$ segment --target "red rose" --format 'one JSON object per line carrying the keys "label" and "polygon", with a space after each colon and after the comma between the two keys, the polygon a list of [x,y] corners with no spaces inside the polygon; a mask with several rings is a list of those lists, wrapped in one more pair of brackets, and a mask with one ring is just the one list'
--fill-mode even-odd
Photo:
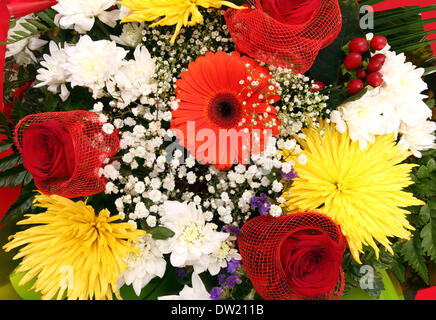
{"label": "red rose", "polygon": [[35,124],[30,125],[24,132],[22,140],[22,151],[23,165],[32,175],[36,182],[42,182],[53,179],[58,180],[67,180],[72,176],[75,166],[75,155],[73,141],[69,132],[65,130],[61,123],[55,120],[51,119],[43,123]]}
{"label": "red rose", "polygon": [[263,0],[262,5],[263,10],[270,16],[275,19],[283,23],[294,25],[298,24],[302,24],[308,21],[317,9],[321,4],[321,0]]}
{"label": "red rose", "polygon": [[304,296],[312,298],[328,292],[334,288],[339,278],[340,267],[342,262],[342,251],[337,242],[330,239],[328,235],[315,230],[311,231],[306,229],[293,234],[283,242],[280,251],[280,256],[282,265],[290,284],[296,292]]}

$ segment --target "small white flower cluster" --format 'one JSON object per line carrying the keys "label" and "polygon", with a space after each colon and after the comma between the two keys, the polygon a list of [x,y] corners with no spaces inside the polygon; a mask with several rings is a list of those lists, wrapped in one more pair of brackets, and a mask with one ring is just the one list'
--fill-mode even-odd
{"label": "small white flower cluster", "polygon": [[281,121],[281,136],[291,136],[298,133],[303,127],[310,123],[317,123],[318,119],[329,112],[327,108],[327,101],[329,97],[313,90],[313,80],[310,80],[306,75],[292,73],[291,71],[278,67],[270,66],[270,71],[273,77],[273,83],[277,88],[277,92],[280,96],[279,109],[278,116]]}
{"label": "small white flower cluster", "polygon": [[83,35],[75,45],[65,43],[63,48],[52,41],[49,46],[50,55],[44,54],[41,64],[42,68],[38,69],[37,80],[41,81],[34,87],[47,86],[49,91],[57,94],[60,85],[60,96],[63,101],[67,99],[70,93],[65,83],[70,83],[71,87],[79,86],[88,88],[92,93],[94,98],[100,98],[104,96],[110,96],[115,99],[118,107],[123,108],[140,98],[142,102],[147,102],[146,98],[151,92],[156,91],[156,86],[152,81],[155,69],[155,64],[147,49],[140,45],[134,50],[134,60],[125,60],[128,51],[116,45],[115,41],[102,40],[94,41],[87,35]]}
{"label": "small white flower cluster", "polygon": [[427,89],[427,85],[422,79],[424,68],[417,68],[410,62],[406,62],[406,57],[403,53],[398,54],[385,48],[382,53],[386,55],[386,60],[380,72],[383,76],[384,81],[381,87],[369,89],[360,99],[343,104],[335,111],[331,112],[331,121],[335,123],[338,131],[344,132],[348,129],[351,139],[358,142],[363,151],[369,143],[374,143],[376,135],[393,134],[400,137],[399,146],[405,149],[410,149],[416,157],[421,157],[421,151],[436,148],[434,132],[436,128],[436,123],[430,120],[432,116],[431,110],[423,100],[428,97],[421,93]]}

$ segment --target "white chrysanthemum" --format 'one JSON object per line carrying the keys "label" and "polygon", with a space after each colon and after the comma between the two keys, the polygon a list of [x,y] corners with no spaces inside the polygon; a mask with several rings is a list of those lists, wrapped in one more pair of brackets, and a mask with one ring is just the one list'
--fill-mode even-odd
{"label": "white chrysanthemum", "polygon": [[142,289],[156,276],[161,278],[164,276],[166,268],[166,262],[151,235],[147,234],[141,238],[140,242],[134,244],[140,249],[140,253],[130,253],[125,261],[128,268],[124,272],[118,279],[117,287],[121,288],[124,284],[128,285],[132,285],[135,292],[139,297]]}
{"label": "white chrysanthemum", "polygon": [[96,17],[104,23],[114,28],[120,15],[119,10],[105,11],[116,4],[117,0],[94,0],[90,1],[86,0],[58,0],[58,2],[55,6],[51,7],[59,13],[55,17],[55,22],[62,28],[69,29],[73,28],[79,33],[83,34],[92,29]]}
{"label": "white chrysanthemum", "polygon": [[155,63],[146,47],[139,45],[134,52],[134,60],[130,60],[120,68],[114,77],[114,79],[121,93],[121,97],[126,104],[129,104],[139,98],[144,97],[151,93],[156,84],[152,83],[152,79],[155,71]]}
{"label": "white chrysanthemum", "polygon": [[240,255],[236,249],[231,247],[231,245],[226,241],[221,243],[220,249],[216,251],[209,255],[208,264],[205,268],[204,271],[207,269],[211,275],[217,275],[222,268],[226,268],[228,262],[233,258],[237,260],[241,260],[242,259]]}
{"label": "white chrysanthemum", "polygon": [[[14,56],[14,61],[19,65],[25,66],[31,63],[37,62],[36,58],[32,51],[38,50],[46,44],[48,41],[39,39],[39,33],[30,37],[27,37],[22,40],[6,45],[6,52],[5,56],[6,58]],[[17,19],[16,24],[13,28],[9,29],[8,34],[8,39],[10,39],[13,34],[18,31],[29,33],[29,31],[22,26],[21,23],[26,23],[25,19],[36,19],[36,17],[32,14]]]}
{"label": "white chrysanthemum", "polygon": [[69,97],[69,92],[65,84],[69,75],[69,71],[64,68],[67,59],[67,55],[64,50],[53,41],[52,40],[49,44],[50,55],[46,54],[43,55],[43,59],[40,63],[43,68],[39,68],[37,71],[38,73],[36,79],[40,81],[35,87],[47,86],[47,89],[51,92],[56,94],[60,85],[60,96],[63,102]]}
{"label": "white chrysanthemum", "polygon": [[388,51],[384,53],[386,55],[386,59],[380,72],[383,76],[384,83],[383,83],[382,88],[390,94],[396,97],[397,100],[404,100],[404,102],[414,100],[421,97],[420,93],[428,88],[426,83],[421,79],[425,71],[423,68],[417,68],[410,62],[406,62],[406,56],[402,53],[397,55],[394,51]]}
{"label": "white chrysanthemum", "polygon": [[112,40],[122,45],[127,46],[134,48],[141,44],[142,40],[143,37],[142,32],[144,29],[144,23],[124,23],[123,26],[122,32],[120,36],[119,37],[112,35],[110,35],[111,40]]}
{"label": "white chrysanthemum", "polygon": [[220,249],[221,243],[227,239],[230,234],[216,231],[217,226],[212,223],[206,223],[204,214],[201,210],[197,209],[194,203],[187,204],[175,201],[165,201],[163,205],[164,209],[161,219],[161,224],[175,233],[172,237],[165,240],[157,240],[161,250],[165,254],[170,253],[170,261],[173,266],[180,267],[192,265],[195,271],[200,270],[204,270],[205,264],[208,264],[209,255]]}
{"label": "white chrysanthemum", "polygon": [[425,150],[432,149],[436,148],[435,137],[434,133],[436,129],[436,123],[432,121],[426,121],[414,127],[410,127],[404,124],[402,124],[400,128],[400,132],[402,136],[398,145],[403,148],[407,148],[411,150],[415,156],[420,158],[422,156],[420,150]]}
{"label": "white chrysanthemum", "polygon": [[158,297],[158,300],[210,300],[210,294],[206,289],[201,279],[197,273],[192,273],[192,287],[185,285],[183,289],[179,293],[178,295],[174,295],[164,296]]}
{"label": "white chrysanthemum", "polygon": [[373,143],[376,135],[388,134],[393,132],[397,133],[399,129],[400,123],[398,116],[393,112],[391,102],[381,95],[379,89],[370,90],[363,96],[360,99],[346,103],[340,106],[337,111],[331,112],[331,121],[335,123],[338,131],[342,133],[348,128],[352,141],[359,141],[359,147],[363,150],[367,147],[368,143]]}
{"label": "white chrysanthemum", "polygon": [[94,94],[94,97],[98,97],[109,78],[117,73],[121,65],[124,63],[124,59],[128,51],[116,46],[116,42],[104,40],[94,41],[87,35],[81,37],[76,45],[64,49],[69,58],[63,68],[69,70],[71,86],[81,86],[91,88]]}

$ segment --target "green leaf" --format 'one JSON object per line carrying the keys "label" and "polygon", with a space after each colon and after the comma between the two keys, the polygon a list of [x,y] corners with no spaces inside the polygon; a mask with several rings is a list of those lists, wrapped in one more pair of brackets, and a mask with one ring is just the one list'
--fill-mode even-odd
{"label": "green leaf", "polygon": [[[425,253],[432,258],[433,261],[436,261],[436,218],[430,218],[430,222],[423,227],[420,233],[420,234],[422,241],[422,247]],[[436,216],[436,213],[433,214]]]}
{"label": "green leaf", "polygon": [[436,163],[435,158],[434,160],[433,158],[429,160],[427,164],[427,168],[429,172],[433,172],[436,171]]}
{"label": "green leaf", "polygon": [[418,236],[414,236],[413,238],[403,243],[401,249],[401,253],[406,261],[417,273],[425,282],[425,283],[429,284],[429,280],[428,271],[425,260],[420,239]]}
{"label": "green leaf", "polygon": [[9,169],[2,172],[0,172],[0,187],[7,187],[9,186],[14,187],[19,185],[23,181],[25,177],[27,172],[22,164]]}
{"label": "green leaf", "polygon": [[426,166],[422,166],[418,169],[417,173],[417,177],[420,179],[428,178],[429,176],[429,171]]}
{"label": "green leaf", "polygon": [[20,25],[29,31],[34,34],[38,33],[38,30],[34,28],[35,27],[27,23],[21,23]]}
{"label": "green leaf", "polygon": [[[3,152],[9,150],[13,145],[13,143],[5,143],[7,144],[0,145],[0,152]],[[1,140],[0,142],[1,144]]]}
{"label": "green leaf", "polygon": [[47,14],[48,12],[48,10],[44,10],[44,11],[37,12],[36,14],[40,19],[48,24],[52,27],[57,27],[52,18]]}
{"label": "green leaf", "polygon": [[33,205],[34,195],[35,197],[35,192],[33,191],[34,187],[32,186],[27,186],[23,188],[21,193],[18,198],[10,207],[1,220],[0,223],[1,224],[8,220],[12,217],[18,214],[23,213],[26,211],[31,209]]}
{"label": "green leaf", "polygon": [[164,240],[172,237],[173,235],[174,237],[174,232],[171,230],[167,228],[160,226],[158,226],[148,230],[146,231],[150,234],[151,234],[153,239],[162,240]]}
{"label": "green leaf", "polygon": [[38,29],[44,31],[49,30],[49,28],[45,25],[33,19],[25,19],[27,22],[33,25]]}
{"label": "green leaf", "polygon": [[0,171],[3,171],[8,170],[14,167],[17,163],[20,164],[22,163],[22,159],[20,154],[14,153],[1,159],[0,160]]}

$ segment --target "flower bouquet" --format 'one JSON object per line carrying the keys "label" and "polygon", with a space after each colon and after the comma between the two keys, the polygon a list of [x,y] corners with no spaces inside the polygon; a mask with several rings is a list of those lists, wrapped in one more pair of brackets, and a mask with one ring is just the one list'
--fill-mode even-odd
{"label": "flower bouquet", "polygon": [[0,104],[0,183],[2,247],[8,278],[17,294],[23,299],[223,299],[315,300],[348,298],[358,290],[380,299],[392,280],[403,284],[404,298],[413,299],[417,290],[431,285],[436,258],[436,153],[433,91],[429,87],[436,66],[422,18],[436,6],[373,10],[378,0],[227,0],[57,0],[0,1],[0,65],[2,97]]}

